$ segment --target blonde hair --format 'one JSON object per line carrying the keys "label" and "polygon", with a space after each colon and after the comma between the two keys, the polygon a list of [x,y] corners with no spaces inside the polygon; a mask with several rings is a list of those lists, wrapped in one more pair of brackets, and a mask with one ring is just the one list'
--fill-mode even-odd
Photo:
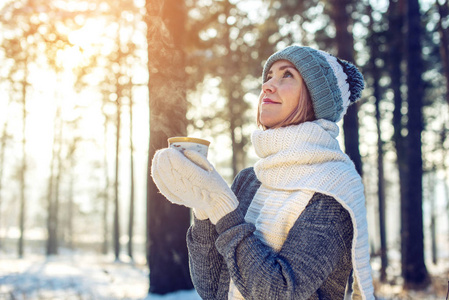
{"label": "blonde hair", "polygon": [[300,92],[300,101],[298,101],[298,104],[294,111],[286,118],[280,122],[268,128],[261,123],[260,118],[260,104],[264,95],[263,91],[260,95],[257,112],[257,125],[265,130],[271,128],[276,128],[283,127],[291,125],[296,125],[304,122],[311,121],[316,119],[309,91],[308,90],[303,79],[301,78],[303,82],[303,87]]}

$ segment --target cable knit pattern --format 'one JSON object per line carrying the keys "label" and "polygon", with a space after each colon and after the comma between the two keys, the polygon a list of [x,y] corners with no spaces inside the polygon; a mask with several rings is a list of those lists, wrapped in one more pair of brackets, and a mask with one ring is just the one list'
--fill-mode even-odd
{"label": "cable knit pattern", "polygon": [[[208,300],[243,299],[251,300],[294,299],[344,299],[344,286],[353,267],[355,274],[354,299],[374,299],[369,260],[367,226],[362,182],[351,161],[339,148],[336,138],[339,129],[333,122],[318,120],[288,127],[254,132],[252,138],[256,151],[260,158],[255,167],[243,170],[234,181],[232,189],[239,201],[238,208],[224,216],[214,226],[207,220],[195,220],[187,235],[187,242],[192,280],[201,297]],[[297,218],[291,229],[290,224],[293,218]],[[288,231],[287,238],[282,236]]]}
{"label": "cable knit pattern", "polygon": [[[292,217],[290,211],[296,209],[301,211],[314,192],[326,194],[336,199],[350,214],[354,227],[352,253],[355,277],[362,294],[362,299],[374,299],[370,265],[369,260],[369,249],[364,192],[361,180],[348,156],[342,152],[336,139],[339,130],[337,125],[333,122],[321,119],[316,121],[264,131],[258,130],[253,133],[252,139],[257,155],[261,158],[255,165],[254,170],[262,185],[254,200],[255,204],[250,207],[246,218],[255,219],[252,215],[265,214],[264,218],[280,205],[279,203],[271,204],[272,199],[293,199],[297,198],[287,212],[273,217],[287,223],[282,217]],[[256,220],[256,227],[262,240],[277,247],[283,242],[272,237],[278,228],[264,227],[264,223],[258,226]],[[264,204],[270,202],[270,206],[264,207]],[[289,230],[288,226],[283,230]]]}
{"label": "cable knit pattern", "polygon": [[[253,224],[257,227],[254,235],[258,237],[265,245],[269,246],[277,252],[281,249],[284,242],[287,238],[288,233],[314,194],[314,191],[299,191],[295,194],[288,191],[275,191],[262,185],[258,190],[254,198],[249,207],[245,217],[245,221]],[[239,300],[244,299],[231,279],[228,299]]]}
{"label": "cable knit pattern", "polygon": [[234,194],[222,177],[216,171],[203,155],[191,150],[187,150],[182,153],[172,148],[164,148],[156,152],[152,161],[152,165],[151,174],[157,187],[164,196],[173,203],[186,206],[194,209],[196,216],[202,219],[209,218],[214,224],[225,215],[237,208],[238,202]]}
{"label": "cable knit pattern", "polygon": [[245,221],[252,223],[256,225],[255,235],[263,242],[275,250],[276,252],[280,250],[291,228],[312,197],[314,193],[313,191],[299,191],[294,194],[288,191],[275,191],[262,185],[257,192],[249,208],[245,217]]}
{"label": "cable knit pattern", "polygon": [[[339,116],[336,121],[337,122],[343,118],[347,111],[348,106],[353,103],[350,100],[351,97],[350,86],[348,83],[349,78],[341,64],[337,58],[323,51],[318,50],[325,58],[328,63],[331,67],[335,76],[337,79],[337,84],[341,93],[342,104],[342,110]],[[360,93],[357,98],[360,98]],[[361,81],[363,84],[363,77]],[[363,86],[360,88],[363,89]]]}
{"label": "cable knit pattern", "polygon": [[257,178],[253,168],[248,168],[239,172],[232,185],[232,189],[239,200],[239,208],[225,216],[214,226],[207,220],[195,219],[187,234],[187,242],[192,282],[203,300],[223,300],[230,299],[229,291],[231,278],[246,300],[266,300],[285,299],[332,300],[344,298],[345,286],[352,269],[351,249],[353,234],[352,222],[348,211],[332,197],[317,193],[312,198],[291,229],[280,251],[276,252],[270,247],[264,244],[254,233],[256,229],[255,225],[244,220],[246,213],[262,183]]}

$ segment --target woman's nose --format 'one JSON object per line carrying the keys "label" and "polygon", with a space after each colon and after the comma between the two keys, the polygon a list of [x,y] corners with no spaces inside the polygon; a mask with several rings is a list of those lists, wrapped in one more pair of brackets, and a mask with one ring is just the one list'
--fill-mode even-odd
{"label": "woman's nose", "polygon": [[262,90],[266,93],[274,93],[276,90],[276,88],[274,84],[272,79],[268,79],[262,86]]}

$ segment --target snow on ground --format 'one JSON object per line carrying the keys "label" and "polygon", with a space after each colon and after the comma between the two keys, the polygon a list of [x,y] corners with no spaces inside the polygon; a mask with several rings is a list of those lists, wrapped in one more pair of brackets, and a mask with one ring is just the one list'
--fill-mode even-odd
{"label": "snow on ground", "polygon": [[14,256],[0,254],[0,300],[38,300],[42,299],[61,300],[114,300],[118,299],[127,300],[148,299],[161,300],[199,300],[200,298],[195,291],[184,291],[162,296],[147,294],[148,288],[148,270],[144,263],[122,262],[115,262],[113,256],[104,256],[96,254],[90,254],[73,252],[50,257],[34,254],[27,254],[24,258],[20,259]]}
{"label": "snow on ground", "polygon": [[[19,259],[13,254],[0,253],[0,300],[120,300],[202,300],[195,291],[181,291],[165,295],[148,295],[148,269],[143,258],[136,258],[134,262],[130,261],[126,256],[119,262],[114,261],[114,257],[110,255],[106,256],[88,252],[69,252],[65,251],[59,255],[47,257],[40,254],[26,254],[24,258]],[[428,268],[432,276],[432,285],[425,291],[418,292],[410,291],[406,292],[402,290],[401,280],[394,269],[394,263],[390,267],[390,272],[392,276],[387,284],[380,284],[375,278],[379,276],[374,270],[376,296],[378,300],[445,300],[449,291],[449,261],[443,260],[436,265],[429,264]],[[373,267],[377,266],[374,258]]]}
{"label": "snow on ground", "polygon": [[146,297],[145,300],[201,300],[201,298],[197,293],[197,292],[193,290],[191,291],[182,291],[169,294],[164,296],[151,294]]}
{"label": "snow on ground", "polygon": [[403,280],[400,274],[401,272],[400,257],[390,257],[389,265],[387,269],[388,276],[386,283],[380,283],[379,278],[380,258],[378,257],[372,258],[371,265],[373,268],[374,286],[376,295],[378,300],[447,300],[449,295],[449,258],[446,253],[443,253],[437,263],[430,261],[426,261],[426,267],[431,279],[431,283],[425,290],[419,291],[409,290],[407,291],[402,288],[403,284]]}

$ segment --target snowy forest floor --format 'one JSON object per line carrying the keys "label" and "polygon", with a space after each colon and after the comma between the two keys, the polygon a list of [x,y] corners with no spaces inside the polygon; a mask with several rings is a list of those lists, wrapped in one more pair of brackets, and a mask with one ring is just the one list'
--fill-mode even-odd
{"label": "snowy forest floor", "polygon": [[447,300],[449,289],[449,258],[445,252],[440,258],[436,264],[430,261],[426,261],[426,266],[430,277],[431,283],[425,290],[421,291],[407,290],[409,291],[403,290],[403,280],[401,274],[400,256],[392,251],[387,272],[387,282],[382,284],[379,280],[379,276],[380,262],[379,257],[372,258],[371,263],[373,270],[375,296],[380,300]]}
{"label": "snowy forest floor", "polygon": [[145,299],[148,289],[148,274],[146,266],[142,264],[129,262],[116,262],[112,256],[105,256],[93,254],[74,252],[68,252],[55,256],[46,257],[42,255],[28,254],[23,258],[4,255],[0,256],[0,300],[24,299],[59,299],[70,300],[81,299],[85,300],[98,299]]}
{"label": "snowy forest floor", "polygon": [[[124,259],[120,262],[116,262],[112,256],[104,256],[93,253],[79,252],[66,252],[59,255],[47,257],[43,255],[28,254],[23,258],[17,258],[17,256],[0,253],[0,300],[114,300],[119,299],[126,300],[201,300],[196,291],[183,291],[163,296],[147,295],[148,287],[148,270],[142,258],[131,261]],[[448,290],[449,270],[447,263],[429,268],[432,278],[432,284],[425,292],[407,291],[402,291],[400,278],[389,278],[389,284],[380,284],[375,279],[375,290],[379,300],[407,299],[428,300],[435,299],[442,300],[446,299]]]}
{"label": "snowy forest floor", "polygon": [[404,291],[401,284],[392,282],[385,284],[381,284],[378,280],[374,279],[374,285],[377,299],[382,300],[443,300],[448,299],[449,287],[449,274],[447,271],[446,274],[431,274],[431,284],[428,288],[423,291]]}

